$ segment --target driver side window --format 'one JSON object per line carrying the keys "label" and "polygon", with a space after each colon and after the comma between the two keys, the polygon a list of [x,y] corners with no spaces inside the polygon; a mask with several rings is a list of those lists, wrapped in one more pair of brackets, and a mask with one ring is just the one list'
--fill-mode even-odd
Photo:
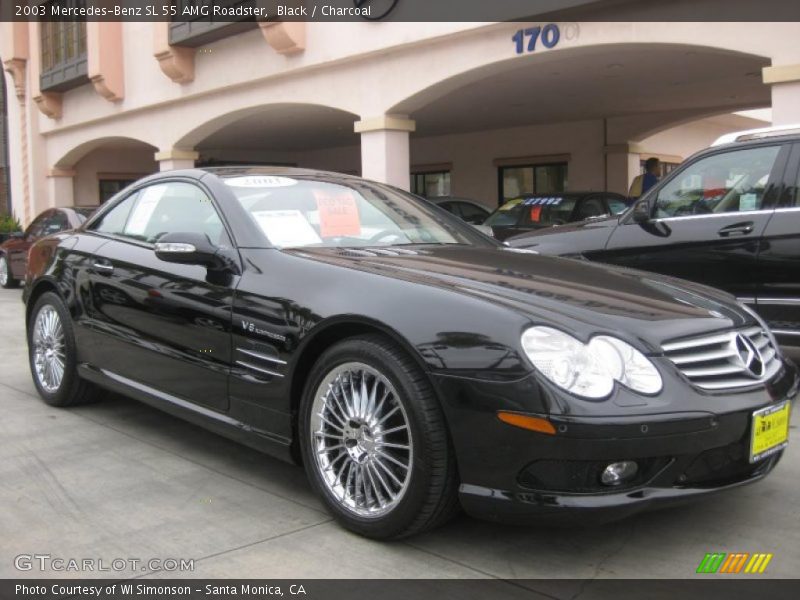
{"label": "driver side window", "polygon": [[209,197],[197,186],[184,182],[167,182],[154,184],[143,188],[131,195],[107,213],[94,229],[102,232],[109,233],[149,243],[153,243],[166,233],[205,233],[213,244],[231,246],[231,241],[217,212]]}
{"label": "driver side window", "polygon": [[709,214],[752,211],[761,210],[769,177],[781,146],[769,146],[732,151],[707,157],[696,162],[684,169],[657,193],[655,217],[662,218]]}

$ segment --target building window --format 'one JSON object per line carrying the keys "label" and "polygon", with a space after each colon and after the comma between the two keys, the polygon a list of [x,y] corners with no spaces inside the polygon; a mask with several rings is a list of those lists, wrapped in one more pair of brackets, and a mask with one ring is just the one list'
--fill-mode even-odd
{"label": "building window", "polygon": [[[86,19],[56,21],[41,21],[40,27],[41,66],[40,83],[40,90],[60,92],[88,83],[87,64]],[[63,8],[86,8],[86,0],[51,0],[45,4],[50,15],[50,7],[55,4]]]}
{"label": "building window", "polygon": [[104,203],[129,185],[135,182],[137,179],[101,179],[99,182],[99,200],[100,204]]}
{"label": "building window", "polygon": [[508,200],[527,195],[552,193],[565,191],[567,184],[567,163],[554,163],[552,164],[524,165],[517,165],[498,168],[499,196],[499,205],[503,204]]}
{"label": "building window", "polygon": [[[657,175],[660,179],[670,173],[678,167],[682,163],[678,162],[672,162],[660,161],[659,171]],[[645,174],[645,167],[646,159],[640,160],[640,174]]]}
{"label": "building window", "polygon": [[432,172],[411,173],[411,191],[415,194],[426,198],[450,196],[451,180],[450,171],[438,171]]}
{"label": "building window", "polygon": [[242,17],[235,21],[230,19],[223,21],[214,20],[212,12],[214,6],[235,9],[239,7],[252,7],[254,0],[172,0],[172,4],[176,7],[176,16],[172,18],[169,27],[169,40],[171,45],[191,47],[196,47],[255,28],[257,24],[254,17]]}

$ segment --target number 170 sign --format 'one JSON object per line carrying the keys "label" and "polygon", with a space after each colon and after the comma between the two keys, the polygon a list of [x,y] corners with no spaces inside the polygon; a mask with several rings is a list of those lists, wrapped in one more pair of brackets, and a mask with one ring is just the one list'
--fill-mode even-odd
{"label": "number 170 sign", "polygon": [[550,24],[543,26],[538,26],[519,30],[512,36],[512,40],[515,44],[516,54],[531,53],[535,51],[538,43],[548,49],[555,47],[559,42],[561,35],[558,25],[554,24]]}

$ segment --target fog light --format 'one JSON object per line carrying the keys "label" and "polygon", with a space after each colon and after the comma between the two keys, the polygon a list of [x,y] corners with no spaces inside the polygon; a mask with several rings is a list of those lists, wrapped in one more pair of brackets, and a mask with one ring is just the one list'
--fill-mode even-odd
{"label": "fog light", "polygon": [[622,461],[612,463],[606,466],[601,476],[601,481],[604,485],[613,486],[618,486],[630,480],[637,474],[638,467],[635,461]]}

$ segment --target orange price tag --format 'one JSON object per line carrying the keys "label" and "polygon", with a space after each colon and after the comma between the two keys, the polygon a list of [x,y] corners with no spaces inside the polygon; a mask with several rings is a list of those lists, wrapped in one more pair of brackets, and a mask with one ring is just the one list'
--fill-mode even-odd
{"label": "orange price tag", "polygon": [[356,201],[352,194],[346,191],[335,193],[319,190],[313,190],[319,212],[320,230],[321,237],[359,236],[361,232],[360,218]]}

